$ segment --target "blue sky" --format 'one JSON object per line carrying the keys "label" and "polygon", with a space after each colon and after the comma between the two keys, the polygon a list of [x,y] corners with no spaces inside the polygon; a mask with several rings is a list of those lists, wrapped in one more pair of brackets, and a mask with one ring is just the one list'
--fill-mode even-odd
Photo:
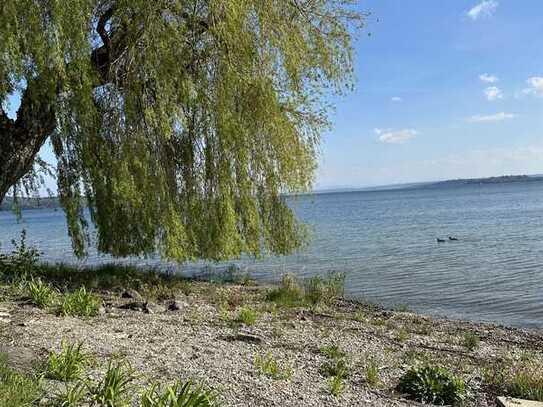
{"label": "blue sky", "polygon": [[356,45],[357,60],[356,64],[357,88],[355,92],[339,99],[334,117],[334,129],[323,137],[321,165],[318,173],[317,188],[376,185],[466,177],[477,177],[508,174],[543,173],[543,25],[541,21],[543,6],[541,0],[503,0],[491,1],[469,0],[416,0],[360,0],[360,10],[371,12],[364,35],[360,35]]}
{"label": "blue sky", "polygon": [[[543,2],[539,0],[359,0],[360,11],[372,13],[356,43],[356,66],[357,86],[354,92],[337,99],[332,130],[324,135],[316,188],[355,187],[467,177],[478,177],[509,174],[530,174],[543,173],[543,72]],[[50,148],[46,147],[43,152],[46,159],[52,160]]]}

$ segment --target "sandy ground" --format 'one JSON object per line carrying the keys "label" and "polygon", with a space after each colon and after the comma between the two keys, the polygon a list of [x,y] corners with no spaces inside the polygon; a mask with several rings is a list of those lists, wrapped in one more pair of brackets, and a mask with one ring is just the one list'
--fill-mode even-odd
{"label": "sandy ground", "polygon": [[[406,312],[393,312],[340,299],[333,305],[316,309],[278,309],[264,299],[265,288],[212,284],[198,282],[189,295],[179,295],[176,300],[179,310],[167,310],[168,302],[149,305],[151,312],[118,308],[135,301],[115,293],[103,292],[104,308],[100,316],[87,319],[59,317],[20,301],[5,301],[0,304],[0,351],[7,352],[12,364],[24,369],[30,362],[45,358],[49,349],[58,349],[62,340],[84,342],[84,347],[93,357],[95,362],[89,371],[91,377],[98,378],[104,370],[107,359],[114,355],[123,355],[138,370],[140,382],[156,380],[167,382],[191,378],[217,391],[223,406],[411,406],[420,404],[406,400],[395,389],[400,376],[413,364],[428,362],[445,365],[466,380],[469,393],[465,405],[481,407],[495,405],[495,396],[482,382],[483,369],[496,361],[519,358],[526,354],[540,359],[543,354],[543,333],[482,324],[434,319]],[[323,375],[322,367],[328,360],[319,349],[328,345],[337,345],[345,351],[350,373],[340,396],[336,397],[329,393],[329,379]],[[255,364],[255,357],[269,352],[285,372],[291,372],[291,378],[274,379],[262,373]],[[234,322],[241,306],[248,305],[257,310],[258,318],[253,327]],[[482,339],[478,348],[470,352],[461,344],[465,332],[474,332]],[[366,378],[366,367],[374,363],[379,369],[379,383],[369,384]]]}

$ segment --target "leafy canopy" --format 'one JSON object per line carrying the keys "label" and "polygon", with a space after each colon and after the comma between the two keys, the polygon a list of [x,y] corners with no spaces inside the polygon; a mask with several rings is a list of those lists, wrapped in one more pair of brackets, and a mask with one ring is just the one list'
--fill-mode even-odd
{"label": "leafy canopy", "polygon": [[202,258],[219,260],[246,254],[287,253],[303,244],[304,231],[285,202],[283,194],[309,190],[313,180],[320,133],[328,126],[328,94],[341,92],[352,87],[352,61],[351,32],[363,21],[350,0],[11,0],[0,4],[0,100],[5,101],[10,92],[23,92],[30,81],[40,89],[36,97],[49,99],[54,108],[57,125],[51,139],[58,162],[57,175],[59,194],[68,219],[69,231],[76,253],[83,256],[89,240],[84,208],[88,206],[96,231],[98,250],[118,256],[151,254],[158,250],[163,257],[180,261]]}

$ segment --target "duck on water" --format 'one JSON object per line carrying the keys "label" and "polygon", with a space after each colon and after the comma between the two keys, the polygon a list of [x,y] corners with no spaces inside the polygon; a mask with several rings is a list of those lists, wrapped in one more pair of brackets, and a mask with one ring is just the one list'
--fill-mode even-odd
{"label": "duck on water", "polygon": [[[458,238],[450,236],[448,238],[449,241],[458,241]],[[437,243],[445,243],[446,241],[445,239],[437,238]]]}

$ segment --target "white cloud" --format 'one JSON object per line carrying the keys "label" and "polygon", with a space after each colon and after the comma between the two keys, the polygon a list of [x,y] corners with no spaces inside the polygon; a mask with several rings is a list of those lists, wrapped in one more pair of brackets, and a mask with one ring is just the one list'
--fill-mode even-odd
{"label": "white cloud", "polygon": [[493,0],[485,0],[471,8],[467,13],[468,17],[475,21],[482,17],[488,17],[492,16],[495,12],[498,6],[498,2]]}
{"label": "white cloud", "polygon": [[403,129],[397,130],[385,129],[387,130],[379,129],[374,129],[375,133],[379,136],[379,141],[384,143],[391,144],[401,144],[406,142],[414,138],[419,133],[413,129]]}
{"label": "white cloud", "polygon": [[500,112],[495,114],[489,115],[474,115],[467,119],[468,122],[497,122],[515,118],[518,115],[511,113]]}
{"label": "white cloud", "polygon": [[543,96],[543,77],[532,77],[527,80],[527,84],[531,87],[523,89],[522,94],[526,95]]}
{"label": "white cloud", "polygon": [[479,79],[484,82],[487,83],[494,83],[499,81],[499,78],[494,75],[484,73],[480,75],[479,74]]}
{"label": "white cloud", "polygon": [[391,101],[394,102],[398,103],[403,101],[403,99],[401,97],[395,96],[391,98]]}
{"label": "white cloud", "polygon": [[487,87],[484,91],[485,97],[486,95],[487,100],[492,101],[498,100],[503,98],[503,92],[499,88],[495,86],[490,86],[492,87]]}

